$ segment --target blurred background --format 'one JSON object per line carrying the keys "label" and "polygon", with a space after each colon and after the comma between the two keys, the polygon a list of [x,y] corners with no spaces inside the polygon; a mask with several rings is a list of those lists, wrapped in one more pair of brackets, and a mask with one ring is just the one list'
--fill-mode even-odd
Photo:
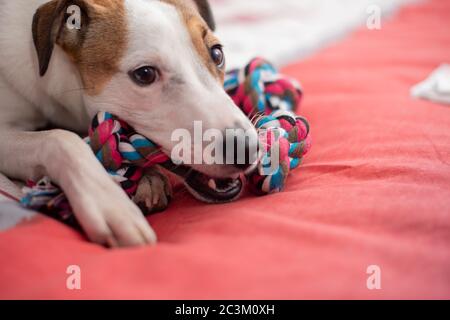
{"label": "blurred background", "polygon": [[210,0],[215,15],[218,28],[218,34],[225,46],[229,68],[242,66],[252,58],[256,56],[262,56],[279,65],[285,64],[311,54],[325,45],[341,39],[347,34],[361,25],[365,25],[374,8],[378,8],[384,18],[388,17],[403,5],[413,2],[420,2],[420,0],[246,0]]}

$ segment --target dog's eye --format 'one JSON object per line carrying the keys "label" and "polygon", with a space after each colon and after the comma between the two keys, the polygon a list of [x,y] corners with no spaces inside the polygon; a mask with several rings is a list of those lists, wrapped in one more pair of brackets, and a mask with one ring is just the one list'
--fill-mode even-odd
{"label": "dog's eye", "polygon": [[158,70],[156,68],[149,66],[145,66],[137,69],[131,72],[130,71],[130,76],[134,82],[141,86],[148,86],[152,84],[158,80],[159,74]]}
{"label": "dog's eye", "polygon": [[216,45],[211,48],[211,57],[215,64],[220,68],[221,68],[224,66],[225,62],[225,57],[222,46],[220,45]]}

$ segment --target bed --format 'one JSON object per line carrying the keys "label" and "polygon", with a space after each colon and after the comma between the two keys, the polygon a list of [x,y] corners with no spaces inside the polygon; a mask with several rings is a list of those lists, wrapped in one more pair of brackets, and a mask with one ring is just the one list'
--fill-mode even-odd
{"label": "bed", "polygon": [[[148,218],[159,237],[159,244],[154,247],[108,250],[90,243],[79,233],[49,218],[39,215],[0,234],[0,299],[95,299],[342,299],[450,298],[450,108],[446,106],[411,98],[409,92],[412,86],[422,80],[441,63],[450,61],[450,1],[434,0],[407,6],[382,25],[382,31],[359,29],[350,36],[308,58],[285,67],[283,72],[301,80],[306,94],[301,113],[310,121],[314,140],[312,149],[301,168],[291,175],[286,192],[261,198],[247,195],[237,203],[207,207],[180,191],[168,211]],[[67,267],[75,264],[81,269],[81,290],[67,290]],[[381,289],[370,290],[367,281],[374,266],[380,271]]]}

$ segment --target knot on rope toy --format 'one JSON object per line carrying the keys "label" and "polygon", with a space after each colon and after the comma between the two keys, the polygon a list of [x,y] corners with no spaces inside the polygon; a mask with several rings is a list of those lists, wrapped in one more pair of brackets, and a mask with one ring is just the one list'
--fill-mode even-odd
{"label": "knot on rope toy", "polygon": [[300,166],[303,158],[308,152],[311,146],[311,139],[309,133],[309,124],[307,120],[288,111],[279,110],[274,112],[268,116],[262,116],[256,123],[256,128],[258,128],[261,144],[263,148],[262,158],[259,161],[257,170],[249,175],[249,184],[252,191],[258,195],[263,195],[273,193],[280,192],[284,189],[289,173]]}
{"label": "knot on rope toy", "polygon": [[89,129],[89,136],[84,140],[89,144],[95,155],[115,181],[120,184],[126,193],[131,197],[135,194],[140,180],[143,175],[143,169],[158,165],[163,165],[171,162],[170,158],[162,152],[159,146],[147,138],[137,133],[128,124],[109,113],[103,112],[99,112],[93,120]]}
{"label": "knot on rope toy", "polygon": [[302,89],[298,81],[285,75],[280,74],[272,64],[261,58],[254,58],[244,69],[236,69],[227,73],[224,86],[226,91],[230,96],[238,107],[250,118],[258,114],[263,115],[269,115],[275,111],[279,110],[295,112],[298,111],[303,95]]}
{"label": "knot on rope toy", "polygon": [[[262,153],[255,171],[249,174],[247,178],[250,188],[257,196],[283,191],[289,173],[300,165],[305,154],[309,151],[311,144],[309,125],[306,119],[292,113],[298,110],[303,94],[298,82],[278,73],[274,66],[263,59],[255,58],[243,69],[230,70],[225,79],[225,89],[238,107],[252,120],[259,134]],[[100,112],[93,120],[89,129],[89,136],[84,140],[89,144],[95,155],[112,177],[131,198],[135,195],[139,182],[143,176],[145,169],[159,164],[170,171],[177,167],[156,143],[138,133],[125,122],[106,112]],[[37,183],[30,182],[21,203],[26,207],[40,211],[65,222],[74,220],[69,203],[63,192],[50,182],[47,177]]]}
{"label": "knot on rope toy", "polygon": [[251,119],[256,121],[255,126],[259,132],[261,143],[264,149],[263,155],[258,165],[258,170],[248,176],[250,188],[256,195],[263,195],[283,191],[289,172],[295,169],[301,164],[303,157],[309,150],[311,146],[310,128],[307,120],[293,113],[299,110],[303,95],[302,88],[296,80],[281,74],[277,70],[272,64],[261,58],[254,58],[245,68],[233,70],[227,73],[225,80],[225,89],[238,107]]}

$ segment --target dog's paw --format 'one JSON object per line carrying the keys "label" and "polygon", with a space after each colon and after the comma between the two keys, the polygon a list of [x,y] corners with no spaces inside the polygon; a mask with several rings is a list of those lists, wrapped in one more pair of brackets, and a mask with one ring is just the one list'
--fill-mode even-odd
{"label": "dog's paw", "polygon": [[136,194],[133,199],[133,200],[139,207],[145,215],[163,211],[168,207],[172,197],[172,188],[168,178],[156,168],[152,168],[147,170],[139,183]]}
{"label": "dog's paw", "polygon": [[149,244],[155,244],[157,241],[157,236],[140,210],[128,197],[123,190],[108,177],[102,183],[98,181],[85,184],[83,192],[78,193],[73,190],[69,191],[69,200],[71,203],[76,217],[87,236],[92,242],[114,248],[119,247],[141,246]]}

